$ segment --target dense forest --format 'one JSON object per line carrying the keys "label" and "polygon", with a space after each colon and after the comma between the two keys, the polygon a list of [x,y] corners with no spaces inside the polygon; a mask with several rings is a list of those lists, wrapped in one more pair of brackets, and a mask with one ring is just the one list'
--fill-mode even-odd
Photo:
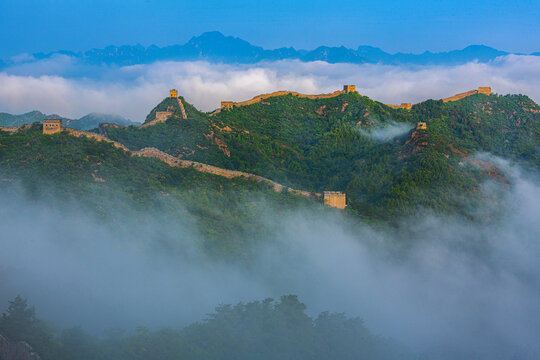
{"label": "dense forest", "polygon": [[[23,192],[28,198],[62,208],[66,212],[74,205],[107,226],[122,227],[126,212],[138,218],[140,222],[167,223],[181,221],[196,228],[202,235],[203,245],[207,251],[221,257],[249,258],[249,249],[258,242],[264,242],[278,227],[271,218],[266,217],[267,213],[284,213],[293,209],[307,208],[320,212],[333,210],[323,208],[321,203],[310,201],[285,193],[276,193],[268,185],[240,178],[232,179],[201,173],[191,168],[173,168],[156,159],[133,156],[109,143],[84,138],[77,138],[65,133],[43,137],[40,124],[34,124],[31,129],[11,134],[0,132],[0,189],[4,195]],[[173,243],[181,240],[171,239]]]}
{"label": "dense forest", "polygon": [[[150,262],[155,253],[171,255],[170,262],[190,258],[190,240],[214,263],[233,263],[246,273],[258,267],[260,249],[290,238],[283,235],[283,220],[297,214],[315,219],[339,218],[338,233],[328,232],[329,244],[342,232],[356,234],[355,241],[388,249],[389,262],[400,260],[394,255],[412,243],[414,231],[407,220],[416,220],[426,213],[435,213],[441,218],[473,220],[467,224],[497,223],[504,191],[512,189],[512,176],[506,176],[502,158],[534,173],[540,168],[540,107],[526,96],[474,95],[456,102],[428,101],[415,105],[411,110],[395,109],[355,93],[317,100],[288,95],[269,98],[259,103],[209,114],[201,112],[181,98],[188,118],[182,119],[175,99],[166,99],[149,113],[146,122],[154,120],[157,112],[173,107],[173,114],[167,121],[144,127],[102,126],[98,131],[134,150],[152,146],[179,158],[257,174],[297,189],[312,191],[338,190],[347,193],[346,211],[325,207],[319,199],[307,199],[285,192],[276,192],[267,183],[238,178],[231,179],[200,172],[193,168],[172,167],[157,159],[134,156],[129,152],[90,138],[73,136],[66,131],[44,137],[39,122],[15,132],[0,131],[0,190],[5,200],[24,198],[29,202],[63,214],[73,212],[68,227],[74,231],[85,221],[102,229],[141,232],[138,236],[123,236],[130,241],[143,239],[152,245],[143,249]],[[280,299],[220,306],[205,319],[182,328],[150,329],[141,327],[130,332],[111,330],[104,335],[87,333],[81,328],[59,329],[41,320],[20,296],[11,302],[0,321],[0,334],[14,341],[28,341],[44,359],[170,359],[177,358],[196,359],[400,359],[417,358],[393,341],[372,334],[359,319],[331,313],[310,317],[304,304],[291,294]],[[370,230],[368,234],[358,231],[367,223],[392,235],[383,240]],[[481,258],[490,236],[480,236],[480,241],[470,244]],[[75,240],[68,232],[59,237],[67,242]],[[114,242],[118,233],[113,231],[104,241]],[[398,245],[385,247],[384,241],[395,241]],[[152,226],[152,232],[144,232],[146,223]],[[284,247],[274,246],[272,251],[281,252]],[[85,218],[79,223],[72,221],[78,216]],[[39,224],[29,219],[30,227]]]}
{"label": "dense forest", "polygon": [[[174,108],[173,116],[165,122],[142,128],[106,126],[106,135],[133,150],[151,146],[183,159],[198,161],[225,168],[258,174],[298,189],[313,191],[338,190],[347,193],[347,214],[369,220],[391,223],[402,217],[423,210],[472,218],[478,217],[476,207],[497,203],[496,194],[483,192],[485,181],[506,184],[510,181],[490,158],[477,156],[484,152],[514,161],[527,169],[539,170],[540,107],[526,96],[475,95],[456,102],[428,101],[415,105],[411,110],[393,109],[354,92],[327,99],[309,99],[288,95],[270,98],[259,103],[213,114],[202,113],[182,99],[188,118],[182,119],[175,99],[167,98],[149,113],[146,122],[153,121],[156,112]],[[265,214],[306,207],[314,211],[326,211],[319,202],[272,191],[268,185],[243,179],[228,179],[198,172],[190,168],[172,168],[156,159],[136,157],[107,143],[72,136],[65,132],[48,136],[41,135],[41,127],[36,122],[31,128],[14,133],[0,132],[0,170],[3,180],[0,185],[8,192],[22,187],[29,196],[63,200],[76,199],[106,222],[121,221],[114,215],[126,209],[139,209],[142,218],[164,213],[185,215],[203,232],[208,249],[216,254],[231,253],[248,258],[247,248],[256,240],[263,241],[278,228]],[[418,122],[426,122],[427,129],[416,128]]]}
{"label": "dense forest", "polygon": [[[156,147],[173,155],[222,167],[258,174],[292,187],[312,191],[338,190],[346,192],[350,209],[365,217],[387,219],[416,212],[420,207],[438,212],[472,216],[475,202],[481,197],[479,190],[484,179],[503,181],[492,163],[475,159],[475,154],[486,152],[499,157],[515,160],[526,168],[540,169],[540,157],[537,149],[540,138],[540,107],[526,96],[474,95],[455,102],[429,100],[415,105],[412,110],[394,109],[353,92],[327,99],[307,99],[291,95],[277,96],[252,105],[239,107],[209,115],[199,111],[182,99],[188,115],[188,120],[182,120],[177,112],[166,122],[144,128],[130,127],[108,128],[108,136],[135,150],[148,146]],[[147,121],[152,121],[156,110],[162,111],[175,103],[167,98],[149,114]],[[415,129],[419,122],[426,122],[427,129]]]}
{"label": "dense forest", "polygon": [[0,319],[0,333],[12,341],[26,341],[45,360],[117,360],[130,359],[153,360],[182,359],[200,360],[259,359],[265,360],[340,359],[417,359],[410,351],[391,340],[372,334],[359,318],[349,318],[345,314],[324,312],[313,318],[306,314],[306,306],[294,295],[285,295],[278,301],[269,298],[262,301],[219,306],[203,320],[180,329],[164,328],[155,330],[139,327],[130,332],[119,329],[110,329],[100,336],[89,334],[79,327],[60,329],[55,328],[38,317],[34,308],[28,305],[27,300],[19,297],[9,302],[9,306]]}

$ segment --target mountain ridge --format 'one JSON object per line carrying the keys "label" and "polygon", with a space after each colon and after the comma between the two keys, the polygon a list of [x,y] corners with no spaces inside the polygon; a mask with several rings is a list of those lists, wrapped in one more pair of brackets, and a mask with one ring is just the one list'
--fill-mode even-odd
{"label": "mountain ridge", "polygon": [[[134,45],[108,46],[104,48],[94,48],[87,51],[78,52],[62,50],[45,53],[33,53],[33,59],[38,60],[46,59],[60,55],[73,57],[85,63],[94,64],[105,64],[122,66],[159,61],[187,61],[204,60],[214,62],[251,64],[263,61],[292,60],[307,61],[323,61],[331,63],[379,63],[393,65],[403,64],[418,65],[454,65],[472,61],[487,62],[512,53],[492,48],[484,45],[471,45],[459,50],[454,50],[442,52],[434,52],[426,51],[420,54],[404,53],[388,53],[376,47],[361,45],[354,49],[341,46],[320,46],[311,50],[296,49],[292,47],[284,47],[273,49],[266,49],[260,46],[254,45],[238,37],[226,36],[219,32],[213,30],[194,37],[184,44],[178,44],[161,47],[154,45],[145,47],[140,44]],[[4,65],[0,60],[0,67],[5,67],[13,64],[15,60],[4,60]],[[540,53],[536,52],[529,55],[537,57]]]}
{"label": "mountain ridge", "polygon": [[61,119],[64,123],[67,126],[77,130],[88,130],[97,128],[100,123],[115,123],[122,126],[136,125],[137,123],[118,115],[107,114],[94,112],[86,115],[78,119],[72,119],[61,116],[57,114],[45,114],[38,110],[34,110],[23,114],[18,114],[0,113],[0,126],[7,127],[14,127],[27,124],[31,124],[35,122],[41,122],[45,119]]}
{"label": "mountain ridge", "polygon": [[[489,159],[476,158],[476,154],[487,153],[516,160],[533,169],[539,169],[540,161],[536,150],[540,125],[540,107],[525,95],[494,95],[485,87],[440,100],[427,100],[409,107],[388,106],[352,91],[341,91],[331,96],[298,96],[290,92],[282,92],[242,106],[236,106],[214,114],[201,112],[181,97],[168,97],[153,108],[147,118],[149,124],[157,115],[167,111],[167,118],[150,126],[122,126],[102,124],[99,134],[89,132],[87,137],[110,142],[132,154],[147,154],[172,166],[187,166],[196,170],[221,176],[238,174],[265,183],[267,179],[278,185],[274,190],[280,192],[289,189],[301,189],[308,194],[336,191],[345,192],[351,212],[372,218],[387,219],[408,214],[418,207],[444,213],[462,212],[466,216],[474,216],[474,203],[483,202],[481,183],[488,179],[501,182],[506,181],[500,169]],[[86,133],[69,129],[68,134],[82,136]],[[106,181],[97,173],[91,173],[92,178]],[[185,115],[180,113],[180,103],[185,109]],[[449,197],[449,193],[464,194]],[[16,152],[13,157],[20,159]]]}

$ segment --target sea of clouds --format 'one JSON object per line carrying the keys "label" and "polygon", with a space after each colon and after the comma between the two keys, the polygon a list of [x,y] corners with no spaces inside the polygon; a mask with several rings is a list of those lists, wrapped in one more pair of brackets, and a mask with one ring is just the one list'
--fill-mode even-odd
{"label": "sea of clouds", "polygon": [[0,193],[0,227],[2,231],[0,258],[0,311],[18,294],[28,298],[42,317],[60,326],[80,326],[98,333],[107,328],[133,328],[139,325],[180,327],[201,319],[219,303],[234,303],[296,293],[306,304],[311,315],[328,310],[361,317],[375,334],[392,337],[430,359],[536,359],[540,352],[537,341],[540,334],[540,250],[539,235],[540,188],[537,174],[525,174],[507,162],[489,158],[504,169],[512,185],[484,184],[507,193],[500,204],[502,215],[484,223],[473,222],[457,217],[442,217],[426,212],[403,220],[401,232],[360,222],[352,224],[338,212],[324,215],[302,210],[280,215],[270,213],[264,218],[280,227],[274,231],[274,238],[255,252],[252,265],[225,262],[206,256],[200,247],[200,235],[187,217],[162,215],[144,222],[135,210],[126,210],[119,220],[122,226],[111,227],[84,211],[84,206],[75,202],[69,206],[27,198],[23,193]]}
{"label": "sea of clouds", "polygon": [[359,92],[381,102],[396,104],[407,102],[413,103],[432,98],[441,98],[482,86],[491,86],[494,92],[501,94],[526,94],[536,101],[540,102],[540,57],[534,56],[511,55],[500,57],[488,63],[472,62],[454,66],[399,66],[376,64],[331,64],[324,62],[277,61],[248,65],[211,63],[202,61],[190,62],[157,62],[152,64],[127,66],[101,66],[82,64],[75,59],[64,55],[58,55],[48,59],[35,61],[30,57],[20,57],[19,61],[0,71],[0,112],[19,114],[33,110],[58,114],[66,117],[77,118],[92,112],[109,113],[123,116],[135,121],[142,121],[151,109],[167,95],[170,88],[177,88],[182,95],[201,110],[208,111],[218,108],[221,100],[242,101],[259,94],[280,90],[288,90],[306,93],[326,93],[341,89],[344,84],[356,84]]}

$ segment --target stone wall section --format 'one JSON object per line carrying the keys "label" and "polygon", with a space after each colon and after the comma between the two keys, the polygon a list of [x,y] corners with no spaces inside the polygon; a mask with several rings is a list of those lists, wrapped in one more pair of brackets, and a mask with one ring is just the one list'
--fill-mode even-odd
{"label": "stone wall section", "polygon": [[[139,126],[139,128],[143,128],[154,125],[160,123],[165,122],[169,117],[173,115],[173,109],[175,109],[171,106],[166,110],[168,111],[156,111],[154,120],[150,121]],[[185,109],[185,108],[182,102],[179,98],[175,98],[180,111],[182,119],[187,119],[187,115]]]}
{"label": "stone wall section", "polygon": [[72,129],[70,128],[64,128],[65,132],[66,131],[72,135],[78,137],[84,136],[88,138],[94,139],[98,141],[104,141],[113,144],[114,147],[121,149],[128,152],[130,151],[127,147],[120,143],[112,140],[102,135],[85,131]]}
{"label": "stone wall section", "polygon": [[274,97],[289,95],[296,96],[300,98],[315,99],[324,99],[336,97],[347,92],[345,90],[341,90],[328,94],[322,94],[312,95],[304,94],[296,92],[288,91],[279,91],[267,94],[258,95],[251,99],[246,101],[240,102],[225,101],[221,102],[221,108],[215,111],[210,115],[214,115],[218,113],[223,110],[229,110],[234,107],[238,107],[250,105],[262,102],[264,100]]}
{"label": "stone wall section", "polygon": [[298,190],[290,188],[264,177],[249,173],[234,170],[230,170],[194,161],[179,159],[158,149],[149,147],[151,148],[144,148],[138,151],[132,152],[132,155],[137,156],[149,157],[158,159],[166,163],[170,166],[175,167],[187,168],[191,167],[198,171],[228,178],[234,178],[241,177],[259,182],[268,184],[275,192],[288,192],[302,197],[316,199],[321,198],[321,194]]}
{"label": "stone wall section", "polygon": [[187,119],[187,115],[183,104],[181,99],[177,98],[176,98],[178,105],[182,115],[182,119]]}
{"label": "stone wall section", "polygon": [[404,109],[408,110],[412,109],[412,104],[410,103],[401,103],[400,105],[396,105],[386,104],[385,105],[394,109]]}
{"label": "stone wall section", "polygon": [[18,131],[22,129],[26,129],[31,127],[31,125],[29,124],[24,124],[26,125],[22,125],[13,127],[6,127],[0,126],[0,131],[4,131],[6,132],[13,133]]}
{"label": "stone wall section", "polygon": [[473,90],[458,94],[447,98],[443,98],[442,101],[444,102],[448,102],[457,101],[465,98],[470,96],[478,94],[478,91],[476,90]]}
{"label": "stone wall section", "polygon": [[[63,130],[74,136],[79,137],[83,136],[89,138],[110,143],[117,148],[119,148],[129,153],[133,156],[139,156],[155,158],[167,163],[169,166],[185,168],[192,167],[198,171],[228,178],[233,178],[242,177],[259,182],[268,184],[275,192],[288,192],[295,195],[313,199],[319,199],[323,196],[319,193],[316,193],[290,188],[264,177],[249,173],[238,171],[225,169],[203,163],[192,161],[179,159],[156,148],[144,148],[138,151],[132,151],[122,144],[99,134],[64,127]],[[24,127],[29,127],[29,124],[17,127],[0,127],[0,130],[7,131],[13,133]]]}
{"label": "stone wall section", "polygon": [[[457,101],[465,98],[470,96],[478,94],[491,95],[491,87],[480,87],[476,90],[472,90],[462,93],[457,94],[450,97],[441,99],[444,102],[448,102]],[[409,103],[401,103],[400,105],[396,105],[386,104],[385,105],[394,109],[404,109],[411,110],[413,105]]]}

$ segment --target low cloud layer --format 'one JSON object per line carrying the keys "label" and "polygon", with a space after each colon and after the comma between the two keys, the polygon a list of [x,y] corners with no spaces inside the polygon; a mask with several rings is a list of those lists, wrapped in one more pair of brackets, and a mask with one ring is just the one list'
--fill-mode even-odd
{"label": "low cloud layer", "polygon": [[399,123],[392,121],[388,121],[383,123],[379,123],[375,122],[375,126],[372,127],[368,130],[364,129],[360,129],[361,134],[372,139],[376,141],[383,142],[390,141],[395,138],[407,134],[414,127],[410,124],[406,123]]}
{"label": "low cloud layer", "polygon": [[498,220],[482,224],[469,222],[462,219],[424,214],[403,221],[403,231],[380,230],[366,224],[351,225],[338,213],[324,216],[298,211],[276,220],[275,240],[260,250],[250,269],[209,259],[198,249],[199,235],[188,219],[137,221],[141,214],[124,213],[123,226],[114,230],[85,214],[75,203],[70,211],[61,213],[53,203],[44,204],[15,196],[0,195],[0,226],[2,230],[2,250],[0,254],[0,301],[4,304],[19,293],[28,298],[43,316],[62,325],[80,325],[93,330],[109,327],[145,325],[152,326],[181,326],[201,318],[217,304],[260,299],[294,293],[307,304],[311,313],[327,310],[363,317],[368,327],[377,333],[393,337],[418,351],[432,355],[434,359],[472,358],[484,359],[533,358],[538,355],[537,340],[540,333],[540,247],[538,241],[540,226],[536,215],[540,212],[540,187],[537,180],[525,176],[507,163],[491,159],[504,169],[512,180],[502,207],[504,212]]}
{"label": "low cloud layer", "polygon": [[39,61],[24,61],[0,72],[0,112],[19,113],[35,110],[76,118],[91,112],[111,113],[127,117],[134,121],[142,121],[154,105],[167,96],[169,88],[178,88],[188,101],[205,111],[217,108],[222,100],[245,100],[258,94],[280,90],[288,90],[306,93],[324,93],[334,91],[349,83],[356,84],[359,92],[381,102],[396,104],[407,102],[413,103],[431,98],[441,98],[482,86],[491,86],[496,94],[519,93],[529,95],[535,102],[540,102],[540,57],[512,55],[501,57],[489,63],[471,63],[455,66],[410,66],[335,64],[320,62],[281,61],[251,65],[231,65],[202,62],[158,62],[153,64],[117,67],[81,65],[73,58],[60,55],[50,59]]}

